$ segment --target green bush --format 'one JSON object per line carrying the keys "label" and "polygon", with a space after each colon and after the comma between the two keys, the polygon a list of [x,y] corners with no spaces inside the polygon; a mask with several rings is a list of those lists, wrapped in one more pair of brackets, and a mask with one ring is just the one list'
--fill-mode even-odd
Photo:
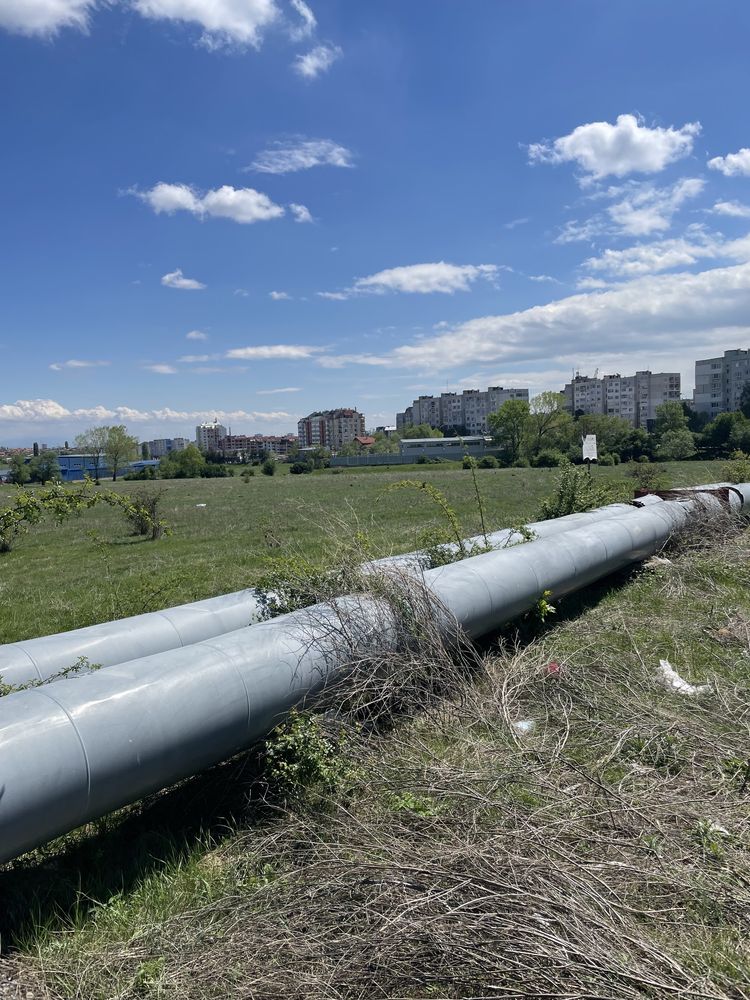
{"label": "green bush", "polygon": [[467,454],[463,456],[462,463],[462,468],[465,470],[469,470],[476,467],[477,464],[475,459],[471,456]]}
{"label": "green bush", "polygon": [[512,468],[529,468],[530,464],[529,460],[525,458],[517,458],[512,464]]}
{"label": "green bush", "polygon": [[266,458],[261,466],[261,473],[267,476],[271,476],[275,475],[276,469],[276,464],[275,460],[271,458]]}
{"label": "green bush", "polygon": [[546,468],[559,467],[563,462],[567,461],[566,457],[559,451],[552,449],[546,449],[539,452],[535,457],[532,464],[536,467]]}
{"label": "green bush", "polygon": [[616,499],[613,485],[598,482],[584,466],[574,466],[565,461],[560,468],[553,493],[541,503],[540,512],[542,519],[549,519],[586,511],[609,503]]}
{"label": "green bush", "polygon": [[246,482],[252,477],[256,474],[253,468],[246,468],[241,474],[241,478]]}
{"label": "green bush", "polygon": [[600,457],[599,455],[598,464],[601,466],[612,466],[615,464],[615,460],[613,454],[603,453]]}
{"label": "green bush", "polygon": [[478,467],[482,469],[495,469],[499,467],[499,463],[496,457],[491,455],[486,455],[481,458],[478,463]]}
{"label": "green bush", "polygon": [[290,467],[290,474],[296,475],[310,473],[312,472],[312,465],[307,462],[295,461]]}
{"label": "green bush", "polygon": [[724,464],[722,471],[723,478],[732,483],[739,483],[750,482],[750,456],[739,450],[732,453],[731,460]]}
{"label": "green bush", "polygon": [[637,488],[648,491],[662,491],[670,488],[671,482],[666,469],[662,466],[654,465],[650,463],[646,466],[639,463],[631,463],[628,471],[628,475],[635,480]]}

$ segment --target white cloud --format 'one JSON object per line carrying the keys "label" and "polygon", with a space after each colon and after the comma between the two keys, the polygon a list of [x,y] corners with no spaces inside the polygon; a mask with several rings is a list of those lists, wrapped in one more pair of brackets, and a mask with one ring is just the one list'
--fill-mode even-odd
{"label": "white cloud", "polygon": [[708,167],[719,171],[727,177],[736,176],[750,176],[750,148],[741,148],[738,152],[728,154],[723,157],[714,157],[708,161]]}
{"label": "white cloud", "polygon": [[242,288],[238,288],[234,290],[233,295],[241,297],[249,297],[249,293],[246,289]]}
{"label": "white cloud", "polygon": [[282,388],[278,388],[262,390],[258,390],[256,394],[259,395],[269,395],[282,394],[295,393],[301,391],[301,387],[284,387]]}
{"label": "white cloud", "polygon": [[56,401],[48,399],[18,400],[13,403],[0,404],[0,419],[20,423],[33,423],[71,421],[108,421],[142,423],[186,423],[217,419],[223,423],[256,422],[271,422],[291,419],[293,415],[285,411],[273,411],[269,412],[237,410],[233,411],[211,410],[178,411],[168,408],[141,410],[126,406],[109,407],[102,405],[85,408],[68,409]]}
{"label": "white cloud", "polygon": [[171,288],[183,290],[196,290],[205,289],[206,285],[197,280],[184,277],[182,270],[178,268],[174,271],[164,275],[161,279],[162,285]]}
{"label": "white cloud", "polygon": [[71,369],[82,369],[109,366],[111,362],[103,360],[78,360],[73,359],[62,362],[54,363],[49,365],[50,370],[59,371]]}
{"label": "white cloud", "polygon": [[160,182],[146,192],[134,191],[135,195],[145,202],[157,213],[173,214],[178,211],[187,211],[201,218],[208,217],[226,218],[241,224],[250,224],[284,216],[284,209],[272,201],[267,195],[252,188],[235,188],[228,185],[209,191],[202,195],[190,186]]}
{"label": "white cloud", "polygon": [[276,174],[283,174],[310,169],[317,166],[332,166],[344,168],[350,168],[354,166],[352,159],[353,154],[347,148],[328,139],[306,139],[299,137],[291,140],[277,142],[259,154],[247,170]]}
{"label": "white cloud", "polygon": [[329,69],[333,62],[342,56],[342,50],[339,46],[327,45],[318,45],[309,52],[303,55],[298,55],[293,65],[294,70],[301,76],[307,79],[314,79],[319,75]]}
{"label": "white cloud", "polygon": [[290,0],[291,5],[299,17],[299,22],[291,26],[290,34],[293,41],[300,41],[312,35],[316,27],[317,23],[314,13],[308,5],[302,0]]}
{"label": "white cloud", "polygon": [[711,211],[715,214],[732,217],[745,218],[750,218],[750,206],[741,203],[736,201],[717,201],[714,205]]}
{"label": "white cloud", "polygon": [[210,338],[208,336],[205,332],[198,330],[192,330],[185,335],[187,340],[196,341],[206,341]]}
{"label": "white cloud", "polygon": [[218,359],[221,355],[211,354],[202,354],[198,355],[183,355],[177,360],[181,363],[186,363],[190,364],[197,363],[204,363],[209,361]]}
{"label": "white cloud", "polygon": [[666,188],[658,188],[648,184],[635,184],[628,187],[624,198],[608,207],[607,212],[619,231],[627,235],[642,236],[668,229],[674,215],[685,202],[699,195],[704,188],[705,182],[699,178],[685,178]]}
{"label": "white cloud", "polygon": [[584,171],[587,180],[595,180],[610,176],[623,177],[631,173],[657,173],[674,161],[690,154],[695,138],[701,131],[700,123],[688,123],[680,128],[649,127],[631,113],[618,116],[615,125],[605,122],[594,122],[579,126],[570,133],[549,143],[537,143],[529,146],[529,160],[533,163],[575,163]]}
{"label": "white cloud", "polygon": [[57,33],[60,29],[68,27],[84,31],[88,28],[89,16],[95,9],[100,0],[0,0],[0,27],[16,33],[49,37]]}
{"label": "white cloud", "polygon": [[287,292],[283,291],[269,291],[269,296],[275,301],[290,300],[291,296]]}
{"label": "white cloud", "polygon": [[267,28],[279,17],[279,10],[274,0],[133,0],[134,7],[143,17],[198,24],[203,30],[202,42],[209,48],[217,48],[227,45],[260,47],[263,30]]}
{"label": "white cloud", "polygon": [[607,249],[600,256],[588,258],[582,266],[591,272],[607,274],[617,278],[632,278],[680,267],[687,267],[693,265],[703,258],[715,258],[722,255],[724,244],[720,238],[705,234],[698,230],[688,238],[684,237],[635,245],[622,250]]}
{"label": "white cloud", "polygon": [[357,279],[351,288],[340,292],[317,292],[320,297],[337,300],[345,299],[359,293],[377,293],[397,292],[422,294],[437,293],[452,294],[457,291],[469,291],[473,283],[479,279],[494,280],[499,269],[496,265],[485,264],[477,265],[455,265],[441,261],[439,262],[402,266],[383,270],[372,275]]}
{"label": "white cloud", "polygon": [[177,374],[177,370],[173,365],[158,363],[153,364],[146,364],[142,366],[144,369],[156,374],[165,375],[172,375]]}
{"label": "white cloud", "polygon": [[530,221],[529,217],[520,217],[503,224],[503,228],[506,229],[511,230]]}
{"label": "white cloud", "polygon": [[313,218],[308,208],[302,204],[290,203],[289,208],[293,215],[295,223],[313,223]]}
{"label": "white cloud", "polygon": [[541,283],[549,283],[562,284],[562,282],[558,279],[552,276],[544,274],[540,274],[538,275],[528,275],[529,279],[534,282]]}
{"label": "white cloud", "polygon": [[260,359],[264,360],[277,359],[298,360],[310,358],[321,352],[322,348],[308,345],[278,344],[274,345],[258,345],[232,349],[226,352],[225,358],[244,359]]}

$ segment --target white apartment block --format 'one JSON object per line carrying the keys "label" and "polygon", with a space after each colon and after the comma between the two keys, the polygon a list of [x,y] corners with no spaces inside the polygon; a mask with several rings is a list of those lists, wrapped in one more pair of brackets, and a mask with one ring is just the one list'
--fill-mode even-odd
{"label": "white apartment block", "polygon": [[496,386],[483,391],[476,389],[465,390],[461,393],[446,392],[438,396],[420,396],[403,412],[397,414],[397,431],[402,432],[410,427],[425,424],[435,428],[447,430],[462,428],[465,434],[486,434],[489,430],[488,417],[499,409],[507,400],[516,399],[529,402],[529,390],[525,388],[506,389]]}
{"label": "white apartment block", "polygon": [[259,458],[267,453],[286,458],[290,451],[297,443],[297,437],[293,435],[278,436],[257,434],[252,436],[244,435],[227,435],[219,440],[219,451],[225,456],[240,458],[246,461]]}
{"label": "white apartment block", "polygon": [[187,438],[176,437],[178,438],[156,439],[145,442],[149,451],[149,455],[151,459],[157,459],[165,457],[173,452],[184,450],[190,442]]}
{"label": "white apartment block", "polygon": [[356,438],[365,434],[365,416],[352,408],[341,408],[332,410],[314,412],[298,421],[298,434],[300,448],[321,446],[336,451]]}
{"label": "white apartment block", "polygon": [[681,396],[681,381],[679,373],[653,373],[647,370],[636,372],[634,376],[608,375],[593,378],[576,374],[573,380],[564,387],[563,393],[568,411],[572,414],[603,414],[621,417],[636,427],[647,429],[655,423],[657,407],[668,401],[679,400]]}
{"label": "white apartment block", "polygon": [[738,410],[742,391],[745,384],[750,381],[750,351],[739,349],[725,351],[723,357],[698,360],[695,364],[695,387],[693,397],[693,407],[697,412],[706,413],[713,417],[720,413]]}
{"label": "white apartment block", "polygon": [[215,419],[212,423],[202,423],[196,427],[196,444],[202,451],[219,450],[219,440],[227,435],[227,429]]}

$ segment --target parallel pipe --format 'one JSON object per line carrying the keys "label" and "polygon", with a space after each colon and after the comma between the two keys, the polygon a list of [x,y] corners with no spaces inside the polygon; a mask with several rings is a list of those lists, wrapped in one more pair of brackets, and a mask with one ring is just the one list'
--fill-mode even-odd
{"label": "parallel pipe", "polygon": [[[195,643],[245,627],[261,620],[263,607],[260,594],[251,588],[222,596],[47,636],[0,645],[0,681],[13,686],[49,680],[82,658],[92,664],[108,666]],[[634,512],[636,508],[627,504],[613,504],[589,512],[528,524],[528,528],[536,537],[543,538],[590,523]],[[372,561],[364,567],[371,571],[391,566],[419,572],[428,567],[427,554],[419,551]],[[517,529],[505,529],[487,535],[491,548],[502,548],[523,541],[524,537]],[[638,501],[639,506],[664,502],[657,496],[647,496]],[[484,544],[484,536],[476,536],[463,543],[468,547]],[[454,553],[458,548],[455,542],[445,547]],[[84,663],[79,669],[84,673],[87,667]]]}
{"label": "parallel pipe", "polygon": [[[0,791],[0,861],[8,860],[73,828],[231,756],[266,734],[290,708],[345,667],[352,655],[392,644],[394,623],[385,604],[368,597],[346,597],[331,604],[288,615],[186,647],[116,665],[104,670],[0,698],[0,758],[3,764]],[[717,516],[726,506],[711,496],[690,500],[670,501],[542,539],[427,571],[423,578],[427,588],[471,637],[496,629],[532,606],[546,590],[556,599],[654,553],[692,513],[702,509]],[[743,484],[728,500],[733,508],[750,499],[750,484]]]}

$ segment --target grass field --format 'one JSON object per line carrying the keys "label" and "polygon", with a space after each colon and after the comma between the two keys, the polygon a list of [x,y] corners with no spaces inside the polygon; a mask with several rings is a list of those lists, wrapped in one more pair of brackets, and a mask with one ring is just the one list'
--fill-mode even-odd
{"label": "grass field", "polygon": [[[11,953],[0,959],[0,996],[38,1000],[326,1000],[568,997],[585,1000],[743,1000],[750,995],[747,919],[750,912],[750,529],[737,534],[683,537],[680,548],[562,601],[555,615],[486,644],[470,678],[463,672],[447,695],[381,729],[365,730],[344,720],[316,722],[337,780],[285,804],[257,799],[257,758],[247,754],[90,826],[0,870],[0,941]],[[530,518],[551,477],[545,472],[491,473],[486,482],[508,493],[494,508],[498,520]],[[355,477],[310,480],[259,482],[254,498],[266,497],[268,525],[290,502],[295,513],[308,493],[337,497]],[[204,483],[175,484],[175,521],[182,524],[185,565],[201,540],[194,504]],[[394,528],[376,520],[384,544],[409,545],[421,513],[406,502]],[[691,698],[660,681],[659,658],[667,658],[685,680],[708,688]],[[429,470],[437,483],[468,511],[467,475]],[[248,496],[242,483],[212,483],[197,503],[212,497]],[[685,482],[716,479],[717,469],[687,466],[671,470]],[[362,476],[358,498],[366,512],[384,479]],[[214,535],[227,559],[232,539]],[[310,760],[318,750],[314,739],[301,748]],[[423,667],[428,678],[434,651],[426,651]],[[171,555],[180,532],[163,546]],[[21,542],[13,560],[29,554]]]}
{"label": "grass field", "polygon": [[[366,531],[376,555],[413,550],[425,528],[442,526],[439,514],[424,495],[400,491],[387,493],[387,487],[406,477],[428,482],[443,491],[458,514],[466,536],[480,531],[471,475],[454,464],[442,466],[419,465],[384,471],[380,469],[326,470],[312,475],[290,476],[286,470],[272,478],[257,474],[251,479],[175,480],[157,484],[117,483],[117,490],[164,488],[163,513],[174,529],[172,536],[155,543],[128,536],[122,516],[102,505],[58,527],[49,520],[18,541],[11,553],[0,556],[0,643],[62,631],[241,589],[252,584],[267,571],[269,557],[298,552],[320,558],[333,533]],[[488,531],[535,518],[540,500],[550,492],[556,471],[543,469],[479,470],[477,474],[485,502]],[[696,484],[720,479],[722,462],[670,463],[672,485]],[[624,467],[594,469],[596,478],[625,483]],[[13,487],[1,486],[0,507],[12,495]]]}

